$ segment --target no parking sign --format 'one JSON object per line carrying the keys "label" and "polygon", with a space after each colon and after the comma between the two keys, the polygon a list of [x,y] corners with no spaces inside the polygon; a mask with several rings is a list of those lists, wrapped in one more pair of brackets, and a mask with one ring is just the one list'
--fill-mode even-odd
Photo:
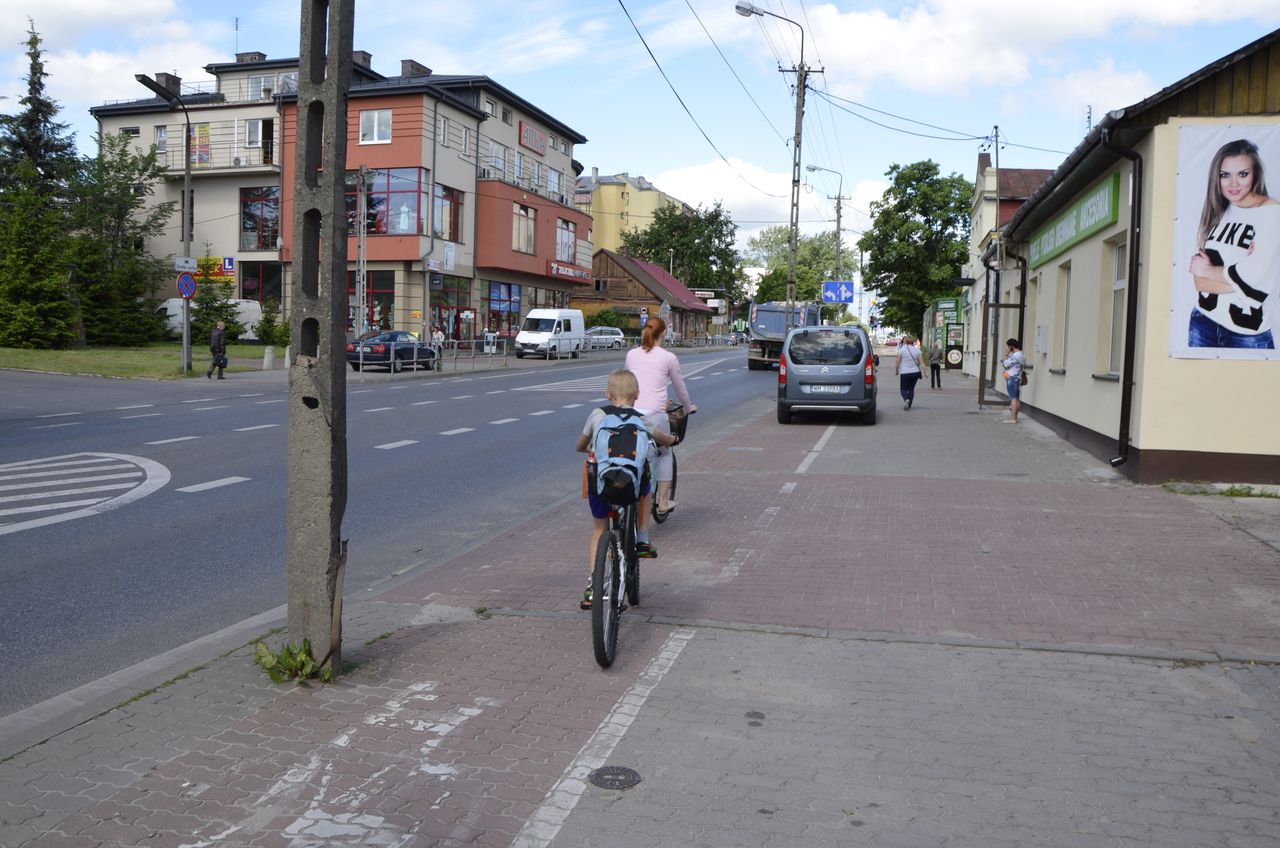
{"label": "no parking sign", "polygon": [[177,289],[180,296],[185,299],[190,299],[195,294],[196,288],[196,282],[194,277],[190,273],[184,272],[177,276]]}

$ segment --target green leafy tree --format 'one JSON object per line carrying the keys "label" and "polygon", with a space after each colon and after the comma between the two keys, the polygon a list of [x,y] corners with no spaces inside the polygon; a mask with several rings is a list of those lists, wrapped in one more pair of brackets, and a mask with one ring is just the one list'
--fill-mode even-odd
{"label": "green leafy tree", "polygon": [[918,327],[926,305],[939,297],[958,294],[955,282],[968,255],[969,216],[973,190],[971,181],[957,174],[941,176],[937,164],[928,160],[907,165],[893,165],[886,174],[892,182],[883,199],[871,204],[872,223],[857,244],[867,255],[863,278],[868,289],[878,293],[881,318],[883,325],[908,328]]}
{"label": "green leafy tree", "polygon": [[[788,268],[784,265],[783,267],[772,269],[763,276],[757,286],[754,299],[758,302],[771,301],[787,301]],[[815,302],[821,300],[821,282],[819,273],[815,269],[798,264],[796,270],[795,301],[800,302]]]}
{"label": "green leafy tree", "polygon": [[664,267],[671,266],[673,275],[691,289],[721,292],[733,303],[743,299],[743,282],[740,257],[735,246],[737,227],[718,201],[711,209],[698,208],[687,215],[681,207],[665,207],[658,209],[650,226],[643,230],[627,230],[622,233],[623,248],[630,255]]}
{"label": "green leafy tree", "polygon": [[59,106],[45,94],[45,82],[48,76],[43,64],[41,40],[29,18],[29,36],[26,42],[29,70],[27,78],[27,93],[20,101],[21,109],[16,114],[0,116],[0,193],[11,189],[17,177],[18,162],[27,161],[33,165],[35,185],[48,197],[61,197],[80,164],[75,150],[74,135],[68,132],[68,125],[57,121]]}
{"label": "green leafy tree", "polygon": [[610,308],[606,308],[587,316],[584,323],[589,327],[594,326],[607,326],[627,330],[632,327],[632,319]]}
{"label": "green leafy tree", "polygon": [[155,150],[137,154],[127,136],[117,135],[100,138],[99,155],[87,161],[73,187],[76,200],[71,209],[73,269],[70,290],[82,344],[137,345],[162,337],[164,320],[155,310],[154,293],[167,275],[165,264],[145,251],[146,240],[161,233],[176,207],[172,201],[148,207],[147,200],[165,169],[157,163]]}
{"label": "green leafy tree", "polygon": [[[838,264],[834,230],[809,236],[801,235],[797,241],[796,260],[796,301],[821,301],[821,282],[840,278],[851,279],[852,266],[848,247],[842,243],[840,252],[845,260]],[[769,227],[748,240],[747,257],[769,269],[757,287],[755,301],[772,300],[785,301],[789,259],[789,226]]]}
{"label": "green leafy tree", "polygon": [[14,180],[1,197],[0,208],[0,346],[40,349],[71,347],[76,338],[73,323],[74,314],[68,296],[67,242],[61,216],[49,213],[49,196],[41,190],[34,165],[23,158],[15,167]]}

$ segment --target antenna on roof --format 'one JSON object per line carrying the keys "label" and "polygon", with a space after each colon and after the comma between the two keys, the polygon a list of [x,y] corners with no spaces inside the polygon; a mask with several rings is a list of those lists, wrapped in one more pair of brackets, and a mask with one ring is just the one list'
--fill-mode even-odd
{"label": "antenna on roof", "polygon": [[234,20],[235,42],[235,52],[238,53],[239,51],[238,34],[239,30],[238,23],[238,17],[235,17]]}

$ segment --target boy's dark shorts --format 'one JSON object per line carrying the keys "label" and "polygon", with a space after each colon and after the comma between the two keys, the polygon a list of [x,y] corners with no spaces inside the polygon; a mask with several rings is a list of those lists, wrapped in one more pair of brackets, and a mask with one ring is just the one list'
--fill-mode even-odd
{"label": "boy's dark shorts", "polygon": [[[598,519],[604,519],[608,517],[610,512],[617,508],[613,505],[602,500],[592,492],[588,491],[587,498],[593,518]],[[646,474],[646,479],[642,482],[641,493],[642,497],[648,495],[650,491],[649,481]]]}

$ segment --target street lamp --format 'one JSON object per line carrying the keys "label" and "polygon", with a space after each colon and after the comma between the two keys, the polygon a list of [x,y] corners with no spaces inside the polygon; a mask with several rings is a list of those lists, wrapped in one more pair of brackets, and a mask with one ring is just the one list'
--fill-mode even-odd
{"label": "street lamp", "polygon": [[[191,125],[188,110],[181,96],[145,74],[135,74],[135,80],[170,104],[176,103],[183,111],[185,122],[184,147],[184,168],[183,201],[181,205],[181,229],[184,252],[184,258],[191,259],[191,223],[190,218],[191,188]],[[192,369],[189,309],[189,299],[183,297],[183,323],[182,350],[183,371],[188,374]]]}
{"label": "street lamp", "polygon": [[746,0],[738,0],[734,10],[740,15],[746,17],[768,15],[795,25],[800,30],[800,60],[796,70],[797,75],[792,184],[790,225],[788,251],[788,269],[787,292],[788,313],[786,323],[788,328],[794,325],[795,311],[795,274],[798,237],[802,124],[807,76],[808,71],[804,62],[804,28],[795,21],[756,6]]}

